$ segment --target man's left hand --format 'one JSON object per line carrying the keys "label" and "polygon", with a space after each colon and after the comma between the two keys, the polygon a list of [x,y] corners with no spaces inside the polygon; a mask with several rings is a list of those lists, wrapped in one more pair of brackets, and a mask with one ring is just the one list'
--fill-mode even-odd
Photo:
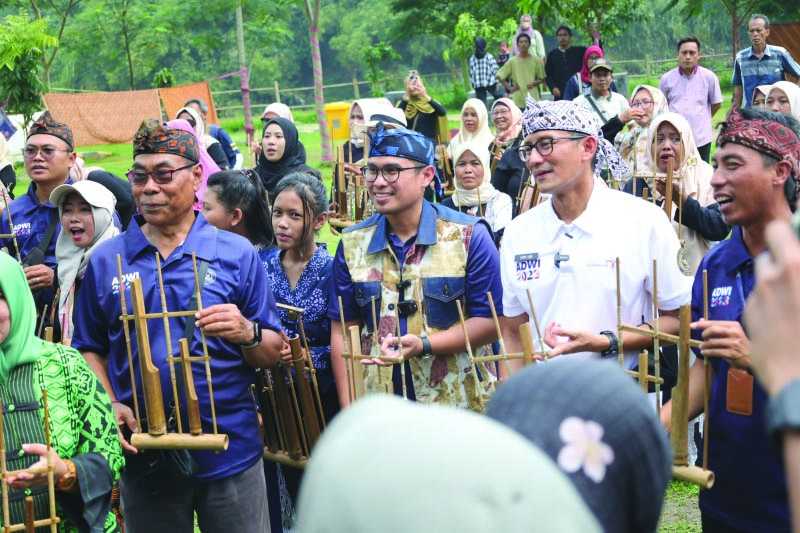
{"label": "man's left hand", "polygon": [[[43,444],[23,444],[22,447],[24,452],[29,455],[38,455],[40,459],[28,468],[20,471],[6,478],[7,483],[15,489],[22,489],[39,486],[45,486],[48,482],[47,466],[48,464],[48,448]],[[50,451],[50,462],[54,469],[54,477],[57,482],[68,470],[66,462],[58,456],[55,450],[51,446]]]}
{"label": "man's left hand", "polygon": [[195,315],[197,322],[197,326],[207,335],[220,337],[234,344],[246,344],[252,341],[253,337],[253,324],[243,316],[237,306],[233,304],[218,304],[200,310]]}
{"label": "man's left hand", "polygon": [[35,290],[52,286],[54,278],[54,270],[43,264],[42,264],[25,267],[24,270],[30,289]]}
{"label": "man's left hand", "polygon": [[[400,337],[396,337],[390,334],[385,337],[381,343],[381,356],[388,358],[397,359],[398,361],[405,361],[422,353],[422,339],[416,335],[408,334]],[[388,366],[394,363],[376,358],[362,360],[363,364],[376,364],[382,366]]]}
{"label": "man's left hand", "polygon": [[726,359],[734,368],[749,369],[751,365],[750,354],[751,350],[750,341],[747,337],[740,323],[736,321],[704,320],[702,319],[691,324],[690,328],[702,330],[702,338],[700,350],[704,357],[717,357]]}
{"label": "man's left hand", "polygon": [[563,328],[557,323],[551,323],[545,328],[544,337],[545,343],[552,348],[548,353],[548,357],[581,352],[603,352],[609,348],[609,341],[607,337],[603,335],[591,333],[586,331],[570,330]]}

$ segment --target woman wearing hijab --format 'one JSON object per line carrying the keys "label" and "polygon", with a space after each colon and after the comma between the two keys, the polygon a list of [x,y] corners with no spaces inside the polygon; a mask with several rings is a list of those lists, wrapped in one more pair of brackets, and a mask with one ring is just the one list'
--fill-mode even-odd
{"label": "woman wearing hijab", "polygon": [[510,196],[494,188],[491,182],[491,177],[489,160],[490,156],[488,149],[481,143],[474,140],[458,145],[454,154],[455,182],[455,192],[442,202],[443,206],[458,210],[467,214],[484,218],[492,230],[495,242],[499,246],[503,230],[512,218],[512,201]]}
{"label": "woman wearing hijab", "polygon": [[[672,191],[672,201],[678,206],[673,219],[673,226],[678,233],[680,217],[683,226],[680,230],[681,250],[679,257],[679,265],[685,275],[694,276],[702,258],[714,242],[725,238],[729,230],[716,207],[710,182],[714,172],[713,168],[701,158],[696,146],[692,130],[687,120],[680,114],[668,112],[653,119],[648,132],[646,156],[652,161],[651,166],[656,172],[656,198],[663,198],[666,188],[665,184],[668,165],[672,163],[674,180]],[[708,216],[713,215],[718,222],[714,230],[710,231],[697,223],[694,215],[689,211],[703,210]],[[684,209],[684,213],[679,217],[679,209]]]}
{"label": "woman wearing hijab", "polygon": [[266,106],[261,116],[262,123],[274,118],[283,118],[293,123],[294,123],[293,115],[290,107],[285,104],[278,102],[273,102]]}
{"label": "woman wearing hijab", "polygon": [[271,201],[273,197],[273,192],[280,179],[293,172],[304,172],[321,179],[320,172],[306,165],[305,153],[299,140],[299,133],[294,124],[283,118],[278,117],[267,121],[262,132],[261,149],[255,169]]}
{"label": "woman wearing hijab", "polygon": [[519,434],[481,415],[458,409],[413,403],[385,395],[373,395],[360,400],[338,415],[322,435],[307,467],[298,506],[298,533],[435,532],[481,533],[486,532],[521,533],[593,533],[602,530],[566,477],[542,451],[531,445]]}
{"label": "woman wearing hijab", "polygon": [[406,117],[408,129],[422,133],[435,145],[439,144],[439,140],[442,136],[439,126],[439,119],[447,115],[446,109],[438,102],[430,97],[417,71],[411,70],[405,82],[405,93],[402,99],[398,102],[397,106],[404,111]]}
{"label": "woman wearing hijab", "polygon": [[207,182],[209,177],[213,174],[220,171],[221,169],[205,148],[201,140],[200,136],[188,121],[181,119],[175,119],[167,122],[167,126],[171,129],[177,129],[195,135],[195,139],[199,150],[199,162],[202,172],[202,178],[196,194],[195,210],[202,210],[205,193],[207,189]]}
{"label": "woman wearing hijab", "polygon": [[[653,86],[645,85],[640,85],[634,88],[630,102],[631,108],[641,112],[634,116],[634,120],[628,123],[627,128],[622,134],[618,135],[615,144],[617,150],[625,161],[633,174],[630,178],[637,175],[642,176],[652,176],[651,160],[647,155],[647,147],[649,126],[653,119],[663,113],[668,112],[668,105],[663,92]],[[625,184],[625,192],[632,192],[633,180]],[[637,186],[641,187],[644,180],[638,180]],[[637,188],[637,196],[641,196],[641,190]]]}
{"label": "woman wearing hijab", "polygon": [[483,102],[476,98],[470,98],[463,104],[460,117],[461,125],[459,131],[450,141],[448,148],[448,156],[452,159],[459,145],[469,142],[474,142],[484,146],[488,149],[494,139],[489,127],[488,112]]}
{"label": "woman wearing hijab", "polygon": [[497,134],[489,149],[491,157],[491,183],[495,188],[509,196],[513,205],[520,191],[520,186],[525,170],[525,165],[518,155],[518,148],[522,140],[521,129],[521,112],[511,99],[504,97],[496,100],[492,107],[492,120],[495,126]]}
{"label": "woman wearing hijab", "polygon": [[[591,78],[589,69],[593,66],[597,59],[606,57],[603,50],[599,45],[593,45],[588,47],[584,53],[581,70],[569,79],[565,87],[563,100],[572,100],[582,94],[587,94],[591,89]],[[613,92],[617,92],[616,84],[612,81],[610,89]]]}
{"label": "woman wearing hijab", "polygon": [[116,202],[116,209],[121,225],[123,232],[127,227],[135,211],[135,207],[130,183],[127,179],[123,179],[107,171],[100,167],[86,165],[82,157],[76,156],[75,163],[70,170],[70,177],[73,182],[88,180],[98,183],[107,189],[114,195]]}
{"label": "woman wearing hijab", "polygon": [[[495,393],[487,408],[487,415],[516,431],[549,456],[571,481],[606,533],[651,533],[657,530],[666,488],[672,474],[671,451],[667,437],[648,398],[616,362],[568,358],[560,358],[557,363],[530,366],[512,377]],[[531,488],[536,487],[536,481],[530,481]]]}
{"label": "woman wearing hijab", "polygon": [[754,88],[751,106],[755,108],[762,109],[765,109],[766,100],[770,92],[771,85],[760,85]]}
{"label": "woman wearing hijab", "polygon": [[63,343],[69,345],[72,336],[73,324],[73,305],[91,255],[101,243],[119,234],[119,229],[115,227],[113,217],[116,201],[114,195],[107,189],[101,185],[92,181],[80,181],[73,184],[65,184],[54,189],[50,196],[50,202],[58,208],[61,230],[56,243],[56,257],[58,264],[59,294],[58,315]]}
{"label": "woman wearing hijab", "polygon": [[800,86],[787,81],[778,81],[770,86],[769,93],[765,102],[765,108],[770,111],[782,113],[791,116],[797,120],[800,120]]}
{"label": "woman wearing hijab", "polygon": [[218,170],[223,170],[227,169],[229,165],[227,157],[221,145],[218,140],[207,133],[205,123],[201,114],[193,107],[182,107],[176,114],[175,119],[182,119],[188,122],[192,127],[197,137],[201,142],[200,146],[204,147],[205,149],[217,166]]}
{"label": "woman wearing hijab", "polygon": [[81,354],[69,347],[44,341],[35,336],[36,312],[33,299],[21,266],[8,255],[0,253],[0,399],[5,407],[4,420],[5,451],[7,455],[7,470],[16,472],[3,481],[9,485],[11,521],[16,524],[25,522],[24,495],[33,496],[36,519],[49,517],[47,481],[47,452],[44,426],[45,416],[41,402],[43,390],[47,389],[49,432],[52,444],[50,460],[54,470],[56,503],[62,520],[58,527],[59,532],[118,532],[116,520],[110,509],[111,490],[124,464],[115,419],[108,396]]}

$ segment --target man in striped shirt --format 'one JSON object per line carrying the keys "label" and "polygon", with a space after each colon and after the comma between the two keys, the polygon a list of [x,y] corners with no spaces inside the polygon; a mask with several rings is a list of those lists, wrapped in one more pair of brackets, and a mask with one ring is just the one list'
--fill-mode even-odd
{"label": "man in striped shirt", "polygon": [[752,95],[756,86],[770,84],[786,79],[786,73],[800,79],[800,66],[785,48],[766,43],[769,32],[769,20],[767,16],[760,14],[754,14],[750,19],[748,25],[748,32],[751,40],[752,46],[742,50],[737,54],[734,64],[734,71],[732,83],[734,87],[733,108],[749,107],[752,101]]}

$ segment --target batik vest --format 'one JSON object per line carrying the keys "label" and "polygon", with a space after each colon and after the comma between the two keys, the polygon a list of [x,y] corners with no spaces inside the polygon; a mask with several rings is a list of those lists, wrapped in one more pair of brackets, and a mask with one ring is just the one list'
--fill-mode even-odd
{"label": "batik vest", "polygon": [[[458,324],[459,319],[456,301],[460,300],[465,313],[468,306],[464,305],[467,257],[474,220],[459,213],[445,213],[437,210],[436,228],[437,242],[433,246],[417,245],[410,248],[405,258],[396,258],[389,244],[379,252],[368,254],[369,245],[382,218],[376,216],[344,232],[342,236],[345,258],[351,277],[362,324],[362,354],[380,355],[379,342],[373,342],[373,314],[378,322],[378,338],[398,333],[398,319],[399,284],[404,284],[403,295],[405,300],[415,300],[418,310],[406,317],[407,333],[418,335],[426,331],[430,336]],[[437,403],[483,411],[496,378],[483,364],[474,364],[467,352],[411,358],[409,362],[417,402]],[[366,366],[364,374],[366,392],[392,393],[392,367]],[[486,348],[472,346],[474,355],[482,355]],[[398,259],[404,263],[401,270]]]}

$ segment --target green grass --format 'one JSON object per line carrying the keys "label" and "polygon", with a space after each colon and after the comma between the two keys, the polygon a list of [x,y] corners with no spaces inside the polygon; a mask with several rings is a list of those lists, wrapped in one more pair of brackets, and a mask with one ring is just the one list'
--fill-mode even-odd
{"label": "green grass", "polygon": [[701,533],[700,517],[698,506],[698,497],[699,491],[698,486],[679,481],[672,481],[668,486],[659,527],[659,533]]}

